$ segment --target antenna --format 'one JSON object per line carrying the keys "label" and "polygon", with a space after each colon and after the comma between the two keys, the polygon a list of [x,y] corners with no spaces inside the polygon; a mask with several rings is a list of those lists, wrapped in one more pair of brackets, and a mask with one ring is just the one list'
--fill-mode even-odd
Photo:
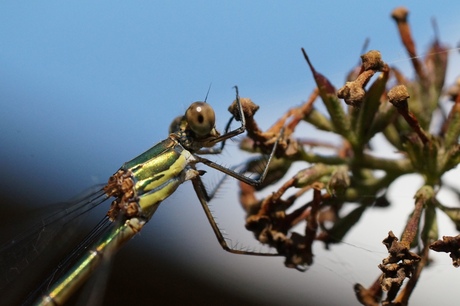
{"label": "antenna", "polygon": [[212,84],[212,82],[211,82],[208,88],[208,90],[206,96],[204,100],[204,102],[207,102],[208,95],[210,91]]}

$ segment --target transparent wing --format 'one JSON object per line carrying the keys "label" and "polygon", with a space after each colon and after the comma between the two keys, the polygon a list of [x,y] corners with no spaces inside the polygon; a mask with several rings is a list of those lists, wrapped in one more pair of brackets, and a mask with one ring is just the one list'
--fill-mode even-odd
{"label": "transparent wing", "polygon": [[[47,208],[45,213],[36,211],[32,213],[33,224],[28,218],[18,218],[17,227],[29,229],[9,238],[1,237],[6,239],[0,247],[0,293],[2,297],[0,304],[10,305],[22,302],[32,292],[40,293],[41,287],[46,287],[47,283],[64,271],[69,264],[83,252],[86,246],[99,237],[101,233],[105,231],[108,221],[102,221],[91,230],[85,230],[85,226],[90,226],[92,219],[86,214],[108,199],[100,186],[96,186],[89,191],[73,200],[64,203],[54,204]],[[48,271],[53,271],[51,275]],[[66,258],[65,262],[62,258]]]}

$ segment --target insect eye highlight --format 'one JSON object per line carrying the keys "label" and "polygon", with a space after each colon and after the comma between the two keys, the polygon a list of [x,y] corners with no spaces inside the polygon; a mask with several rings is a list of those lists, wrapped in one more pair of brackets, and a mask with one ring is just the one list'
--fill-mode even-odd
{"label": "insect eye highlight", "polygon": [[195,102],[190,105],[186,112],[185,118],[190,128],[197,136],[202,137],[207,135],[211,132],[215,125],[215,115],[214,111],[210,105],[204,102]]}

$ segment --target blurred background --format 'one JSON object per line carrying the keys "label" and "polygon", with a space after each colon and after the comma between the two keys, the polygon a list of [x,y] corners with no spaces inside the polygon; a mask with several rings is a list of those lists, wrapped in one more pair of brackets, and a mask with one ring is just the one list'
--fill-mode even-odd
{"label": "blurred background", "polygon": [[[20,215],[26,206],[41,206],[69,199],[92,185],[102,183],[126,161],[131,159],[166,137],[170,120],[183,113],[191,102],[204,99],[211,83],[208,101],[216,110],[217,126],[221,131],[230,115],[226,110],[235,97],[233,86],[238,84],[241,97],[249,97],[262,107],[256,117],[265,130],[286,110],[305,101],[315,85],[300,50],[303,46],[317,70],[329,78],[337,88],[343,84],[346,73],[357,64],[365,39],[370,38],[369,48],[381,51],[383,60],[407,72],[411,67],[390,14],[395,7],[403,5],[410,9],[409,21],[419,54],[423,54],[434,37],[431,19],[436,17],[441,41],[455,47],[460,40],[458,18],[460,3],[436,4],[429,1],[342,2],[270,1],[190,1],[161,2],[157,1],[117,2],[108,1],[30,2],[3,1],[0,5],[0,119],[1,215],[22,227],[24,222]],[[406,177],[397,182],[401,188],[390,193],[393,209],[368,212],[364,220],[346,239],[347,244],[327,252],[319,244],[315,250],[315,264],[305,274],[285,268],[282,258],[261,258],[228,254],[220,248],[190,185],[185,184],[163,204],[141,234],[128,244],[113,260],[105,304],[112,305],[136,301],[140,304],[224,304],[357,305],[352,286],[356,281],[369,286],[379,274],[377,266],[386,250],[380,242],[391,229],[399,236],[413,202],[412,198],[420,183],[418,177]],[[442,256],[429,271],[424,272],[412,299],[413,305],[454,305],[452,289],[445,277],[451,272],[456,284],[460,276],[452,269],[448,256]],[[237,201],[236,182],[229,180],[211,204],[232,241],[251,241],[251,234],[244,229],[244,214]],[[447,84],[451,84],[458,75],[459,51],[452,50]],[[229,142],[228,151],[219,159],[226,165],[237,164],[237,142]],[[456,234],[449,226],[443,234]],[[211,185],[216,182],[215,176],[209,174]]]}

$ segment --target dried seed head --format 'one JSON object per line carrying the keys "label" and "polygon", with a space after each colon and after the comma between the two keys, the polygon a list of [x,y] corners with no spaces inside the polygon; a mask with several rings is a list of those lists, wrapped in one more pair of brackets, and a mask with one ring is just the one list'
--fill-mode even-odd
{"label": "dried seed head", "polygon": [[[254,103],[251,99],[247,98],[239,98],[240,102],[243,109],[243,113],[244,113],[246,119],[251,118],[253,117],[259,108],[259,106]],[[238,105],[236,100],[234,100],[232,104],[229,106],[228,111],[238,120],[240,120],[239,115]]]}
{"label": "dried seed head", "polygon": [[407,8],[403,7],[399,7],[395,9],[394,9],[391,15],[394,20],[398,23],[406,23],[407,21],[407,17],[409,12]]}
{"label": "dried seed head", "polygon": [[365,91],[362,87],[362,85],[355,82],[347,82],[344,86],[337,91],[337,96],[342,99],[344,99],[347,104],[352,106],[359,107],[364,99],[365,95]]}
{"label": "dried seed head", "polygon": [[399,85],[394,87],[389,91],[387,95],[389,99],[389,102],[393,104],[396,108],[407,108],[408,106],[408,101],[407,101],[410,96],[407,90],[407,87],[403,85]]}
{"label": "dried seed head", "polygon": [[371,50],[365,54],[361,55],[362,63],[364,70],[367,70],[382,71],[385,65],[381,58],[381,54],[379,51],[375,50]]}
{"label": "dried seed head", "polygon": [[421,260],[420,256],[410,251],[408,244],[403,242],[404,241],[399,242],[397,237],[390,231],[387,236],[382,242],[387,248],[389,254],[387,258],[383,259],[381,264],[379,266],[383,273],[380,278],[380,283],[384,291],[388,291],[387,299],[392,300],[406,278],[410,278],[413,274],[413,272],[417,264]]}
{"label": "dried seed head", "polygon": [[443,252],[450,253],[450,256],[452,259],[454,267],[459,267],[460,265],[460,235],[458,235],[454,237],[448,236],[444,236],[443,235],[442,240],[438,240],[432,243],[429,247],[433,250],[437,252]]}
{"label": "dried seed head", "polygon": [[364,88],[368,82],[375,73],[374,70],[366,70],[359,75],[356,80],[351,82],[347,82],[344,86],[337,91],[337,96],[345,101],[349,105],[359,108],[364,100],[365,96],[365,92]]}

